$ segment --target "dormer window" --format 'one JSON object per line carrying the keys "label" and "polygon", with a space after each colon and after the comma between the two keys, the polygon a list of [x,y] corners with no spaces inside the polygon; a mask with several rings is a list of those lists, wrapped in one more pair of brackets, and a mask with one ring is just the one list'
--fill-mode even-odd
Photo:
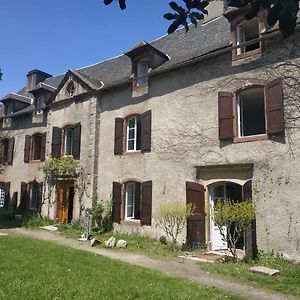
{"label": "dormer window", "polygon": [[144,86],[148,84],[148,72],[149,66],[147,61],[139,61],[137,64],[137,70],[136,77],[137,86]]}
{"label": "dormer window", "polygon": [[70,81],[67,86],[66,88],[66,92],[67,96],[72,97],[74,95],[75,91],[75,86],[73,81]]}
{"label": "dormer window", "polygon": [[6,109],[6,116],[7,116],[11,115],[14,111],[14,104],[13,102],[9,102],[8,104],[7,102]]}
{"label": "dormer window", "polygon": [[43,112],[44,102],[44,97],[42,96],[38,96],[36,100],[36,114],[41,114]]}

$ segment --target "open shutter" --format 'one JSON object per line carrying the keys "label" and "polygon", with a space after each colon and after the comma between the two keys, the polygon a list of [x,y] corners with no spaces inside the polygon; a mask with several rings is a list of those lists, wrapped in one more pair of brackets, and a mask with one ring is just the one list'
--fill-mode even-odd
{"label": "open shutter", "polygon": [[204,186],[198,183],[190,182],[186,182],[186,204],[192,204],[194,208],[193,214],[188,218],[187,223],[187,240],[189,245],[193,247],[205,246],[205,197],[204,190],[205,192]]}
{"label": "open shutter", "polygon": [[[257,254],[257,248],[256,227],[256,220],[253,220],[251,226],[246,230],[245,237],[245,256],[248,258],[252,258],[250,259],[256,258]],[[243,189],[243,200],[247,200],[252,199],[252,182],[253,181],[249,180],[244,184]]]}
{"label": "open shutter", "polygon": [[141,211],[141,225],[147,225],[151,226],[152,214],[152,181],[147,181],[142,183],[142,192]]}
{"label": "open shutter", "polygon": [[231,139],[234,137],[233,128],[233,94],[229,92],[225,92],[221,91],[218,95],[218,104],[219,126],[219,138],[220,140]]}
{"label": "open shutter", "polygon": [[41,137],[41,161],[44,161],[45,160],[45,156],[46,142],[46,133],[43,133]]}
{"label": "open shutter", "polygon": [[144,152],[150,152],[151,150],[151,110],[150,110],[141,115],[141,151]]}
{"label": "open shutter", "polygon": [[115,133],[114,150],[114,154],[117,155],[121,155],[123,152],[123,124],[124,122],[122,118],[116,118],[115,121]]}
{"label": "open shutter", "polygon": [[113,186],[112,207],[112,218],[113,222],[120,223],[121,217],[121,206],[122,202],[121,195],[121,190],[122,186],[121,184],[117,182],[113,182]]}
{"label": "open shutter", "polygon": [[30,158],[30,153],[31,141],[31,137],[30,135],[26,135],[25,138],[24,156],[24,162],[27,163],[29,162]]}
{"label": "open shutter", "polygon": [[7,163],[11,165],[13,163],[13,159],[14,145],[15,140],[13,136],[12,138],[9,139],[8,144],[8,148]]}
{"label": "open shutter", "polygon": [[284,132],[284,118],[283,97],[283,93],[282,80],[283,79],[279,78],[267,84],[265,88],[266,105],[267,121],[267,134],[275,134]]}
{"label": "open shutter", "polygon": [[80,158],[80,154],[81,136],[81,124],[79,123],[77,123],[74,128],[74,132],[73,149],[73,156],[74,158],[79,160]]}
{"label": "open shutter", "polygon": [[61,128],[55,127],[53,127],[52,136],[51,157],[56,157],[56,158],[61,156],[61,132],[62,132]]}
{"label": "open shutter", "polygon": [[10,197],[10,182],[6,182],[5,185],[5,202],[4,207],[8,208],[9,207]]}
{"label": "open shutter", "polygon": [[27,183],[23,182],[21,182],[21,188],[20,201],[19,208],[22,210],[20,211],[25,211],[27,207]]}

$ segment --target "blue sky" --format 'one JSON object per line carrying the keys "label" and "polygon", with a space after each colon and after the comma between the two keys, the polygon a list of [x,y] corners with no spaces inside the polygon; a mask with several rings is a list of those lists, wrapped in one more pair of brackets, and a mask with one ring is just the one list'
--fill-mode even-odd
{"label": "blue sky", "polygon": [[106,8],[101,0],[1,0],[0,21],[1,28],[0,45],[0,68],[4,74],[0,86],[0,99],[9,92],[15,92],[25,85],[27,72],[33,69],[39,69],[54,75],[65,73],[68,69],[72,69],[90,65],[123,53],[135,45],[142,39],[150,41],[159,37],[166,33],[169,22],[163,19],[162,15],[170,10],[167,0],[127,0],[127,8],[124,12],[119,9],[117,1]]}

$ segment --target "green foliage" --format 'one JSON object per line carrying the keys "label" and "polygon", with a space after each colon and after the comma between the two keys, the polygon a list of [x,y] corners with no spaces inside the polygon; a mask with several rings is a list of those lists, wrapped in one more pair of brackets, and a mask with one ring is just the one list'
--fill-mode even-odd
{"label": "green foliage", "polygon": [[159,240],[161,244],[162,244],[166,245],[167,243],[167,237],[165,236],[160,236]]}
{"label": "green foliage", "polygon": [[58,230],[64,234],[66,236],[72,238],[78,238],[84,233],[84,229],[82,225],[79,221],[73,221],[70,223],[64,223],[60,224],[57,226]]}
{"label": "green foliage", "polygon": [[51,177],[66,177],[64,176],[71,177],[76,177],[78,172],[79,167],[80,169],[80,164],[78,160],[76,160],[71,156],[62,156],[64,157],[56,158],[52,158],[43,165],[42,169],[44,173]]}
{"label": "green foliage", "polygon": [[41,217],[41,216],[37,214],[33,214],[35,215],[28,216],[24,218],[21,222],[21,226],[27,228],[37,228],[53,224],[53,221],[46,217]]}
{"label": "green foliage", "polygon": [[157,212],[156,216],[156,220],[158,225],[166,234],[172,241],[172,244],[175,246],[177,243],[178,236],[182,231],[186,225],[186,219],[193,213],[194,207],[190,204],[187,205],[183,202],[178,200],[161,204]]}
{"label": "green foliage", "polygon": [[[215,205],[212,213],[214,222],[215,222],[219,229],[223,239],[227,244],[232,254],[236,259],[236,249],[237,241],[242,237],[246,230],[250,225],[255,218],[255,212],[256,210],[254,202],[250,200],[235,202],[230,199],[226,199],[222,201],[218,201]],[[226,231],[222,230],[225,226]]]}

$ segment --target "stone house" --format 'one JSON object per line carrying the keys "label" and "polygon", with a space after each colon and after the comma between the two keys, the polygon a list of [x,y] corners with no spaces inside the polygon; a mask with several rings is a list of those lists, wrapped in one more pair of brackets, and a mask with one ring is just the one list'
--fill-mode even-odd
{"label": "stone house", "polygon": [[[197,28],[191,27],[187,34],[182,29],[169,36],[164,36],[150,43],[142,41],[125,54],[91,66],[69,71],[63,76],[54,76],[35,70],[29,73],[27,87],[15,94],[11,93],[2,99],[5,109],[2,119],[2,154],[7,162],[1,175],[0,205],[14,208],[22,205],[30,210],[41,208],[41,213],[63,222],[78,219],[84,209],[91,206],[93,195],[97,195],[99,201],[112,200],[114,226],[116,230],[135,231],[157,237],[161,234],[155,221],[155,213],[162,202],[180,199],[196,206],[193,216],[189,218],[184,237],[189,244],[216,250],[227,247],[214,223],[210,213],[218,199],[230,198],[236,201],[251,198],[257,204],[257,217],[247,241],[257,242],[258,249],[279,252],[291,259],[300,260],[300,216],[297,192],[300,186],[299,139],[299,35],[298,26],[293,36],[283,40],[277,29],[269,30],[265,24],[266,11],[261,11],[256,19],[249,21],[244,20],[245,9],[223,8],[223,1],[214,1],[211,6],[210,18]],[[48,201],[44,200],[50,191],[39,168],[44,160],[69,154],[79,160],[84,172],[84,193],[80,196],[73,179],[62,180]],[[35,148],[40,144],[40,152]]]}

